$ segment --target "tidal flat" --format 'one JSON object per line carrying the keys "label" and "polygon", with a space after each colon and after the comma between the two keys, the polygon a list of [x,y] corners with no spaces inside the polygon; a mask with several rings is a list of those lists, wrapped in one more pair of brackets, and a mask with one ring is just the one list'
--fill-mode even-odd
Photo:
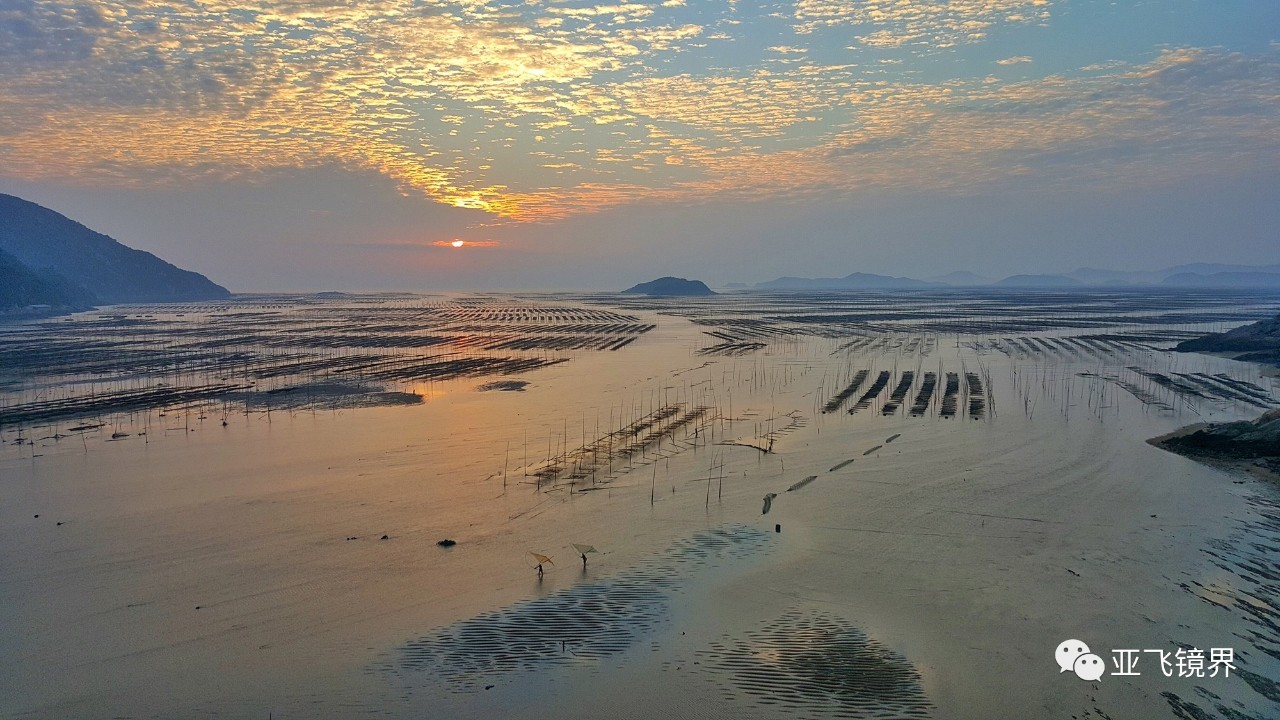
{"label": "tidal flat", "polygon": [[[212,303],[118,306],[0,328],[0,718],[650,718],[1272,718],[1280,715],[1280,487],[1155,448],[1145,441],[1193,423],[1251,419],[1280,403],[1280,383],[1260,365],[1171,349],[1180,341],[1276,315],[1280,294],[1119,289],[1104,291],[936,291],[734,294],[670,299],[605,294],[257,295]],[[1114,675],[1112,650],[1234,650],[1230,676],[1165,676],[1156,653],[1143,654],[1134,675]],[[1108,674],[1092,683],[1060,670],[1053,653],[1062,640],[1079,638],[1108,663]]]}

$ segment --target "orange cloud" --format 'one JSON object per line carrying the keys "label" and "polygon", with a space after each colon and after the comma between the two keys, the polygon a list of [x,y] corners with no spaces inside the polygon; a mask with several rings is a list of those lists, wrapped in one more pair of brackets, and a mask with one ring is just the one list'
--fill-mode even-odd
{"label": "orange cloud", "polygon": [[[994,76],[919,83],[901,57],[981,41],[992,26],[1047,23],[1050,0],[956,0],[928,3],[893,0],[798,0],[781,36],[740,66],[678,71],[683,56],[712,57],[716,44],[750,35],[731,3],[688,11],[678,2],[601,2],[585,8],[535,2],[503,6],[442,0],[265,0],[250,7],[224,0],[94,0],[76,4],[34,0],[0,8],[0,19],[23,33],[0,33],[0,171],[11,177],[102,185],[182,184],[203,177],[253,179],[281,169],[337,165],[378,172],[409,192],[475,212],[479,224],[549,221],[623,204],[837,195],[872,188],[957,189],[1013,177],[1142,182],[1280,157],[1280,47],[1250,55],[1191,49],[1171,50],[1146,63],[1090,65],[1073,74],[1006,81]],[[852,30],[864,34],[847,49],[848,63],[826,52],[824,31],[848,45]],[[1029,55],[994,61],[1032,71]],[[463,247],[492,247],[492,241],[464,241]]]}

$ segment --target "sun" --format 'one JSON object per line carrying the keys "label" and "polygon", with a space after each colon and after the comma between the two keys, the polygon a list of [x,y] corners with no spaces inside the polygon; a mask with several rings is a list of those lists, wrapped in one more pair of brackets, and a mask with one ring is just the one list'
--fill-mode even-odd
{"label": "sun", "polygon": [[489,240],[480,240],[455,239],[451,240],[436,240],[429,243],[435,247],[459,249],[484,248],[497,247],[500,242]]}

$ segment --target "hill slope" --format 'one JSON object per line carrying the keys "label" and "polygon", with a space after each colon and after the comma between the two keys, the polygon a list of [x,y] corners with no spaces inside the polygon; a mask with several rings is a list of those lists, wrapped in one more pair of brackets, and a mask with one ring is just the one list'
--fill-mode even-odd
{"label": "hill slope", "polygon": [[[230,292],[199,274],[178,268],[149,253],[130,248],[52,210],[14,196],[0,194],[0,250],[11,256],[33,275],[55,284],[62,283],[91,302],[107,304],[126,302],[160,302],[217,299],[228,297]],[[64,304],[55,300],[48,304]]]}
{"label": "hill slope", "polygon": [[10,254],[0,251],[0,311],[9,308],[23,308],[33,305],[46,305],[61,309],[74,309],[86,307],[91,304],[86,294],[76,288],[68,287],[65,282],[41,276],[29,269]]}

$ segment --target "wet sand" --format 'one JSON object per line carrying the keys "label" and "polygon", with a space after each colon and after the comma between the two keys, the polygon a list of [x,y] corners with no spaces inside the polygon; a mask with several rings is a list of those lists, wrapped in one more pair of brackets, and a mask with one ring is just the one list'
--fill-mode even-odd
{"label": "wet sand", "polygon": [[[1152,447],[1145,440],[1195,421],[1251,418],[1258,408],[1237,399],[1197,398],[1128,369],[1174,378],[1224,375],[1271,391],[1255,368],[1228,360],[1138,348],[1089,353],[1105,340],[1058,344],[1059,331],[1024,331],[1046,342],[993,343],[1013,331],[957,336],[889,329],[858,339],[772,335],[744,351],[732,325],[697,325],[688,318],[630,304],[618,309],[657,326],[617,351],[583,352],[505,380],[528,382],[521,392],[478,392],[485,378],[433,382],[422,405],[231,415],[228,421],[131,415],[91,434],[18,445],[2,432],[0,521],[0,716],[7,717],[709,717],[1216,717],[1273,718],[1280,706],[1269,683],[1280,677],[1275,548],[1280,548],[1276,489]],[[1080,637],[1107,659],[1111,648],[1235,647],[1240,674],[1221,678],[1111,677],[1092,684],[1058,672],[1052,650],[1062,639]],[[601,464],[612,427],[672,405],[707,408],[707,418]],[[831,412],[822,411],[864,369],[867,379]],[[942,413],[949,372],[956,375],[953,416]],[[939,386],[913,415],[927,370]],[[599,547],[583,571],[572,542]],[[529,551],[555,559],[539,581]],[[886,371],[880,393],[863,397]]]}

